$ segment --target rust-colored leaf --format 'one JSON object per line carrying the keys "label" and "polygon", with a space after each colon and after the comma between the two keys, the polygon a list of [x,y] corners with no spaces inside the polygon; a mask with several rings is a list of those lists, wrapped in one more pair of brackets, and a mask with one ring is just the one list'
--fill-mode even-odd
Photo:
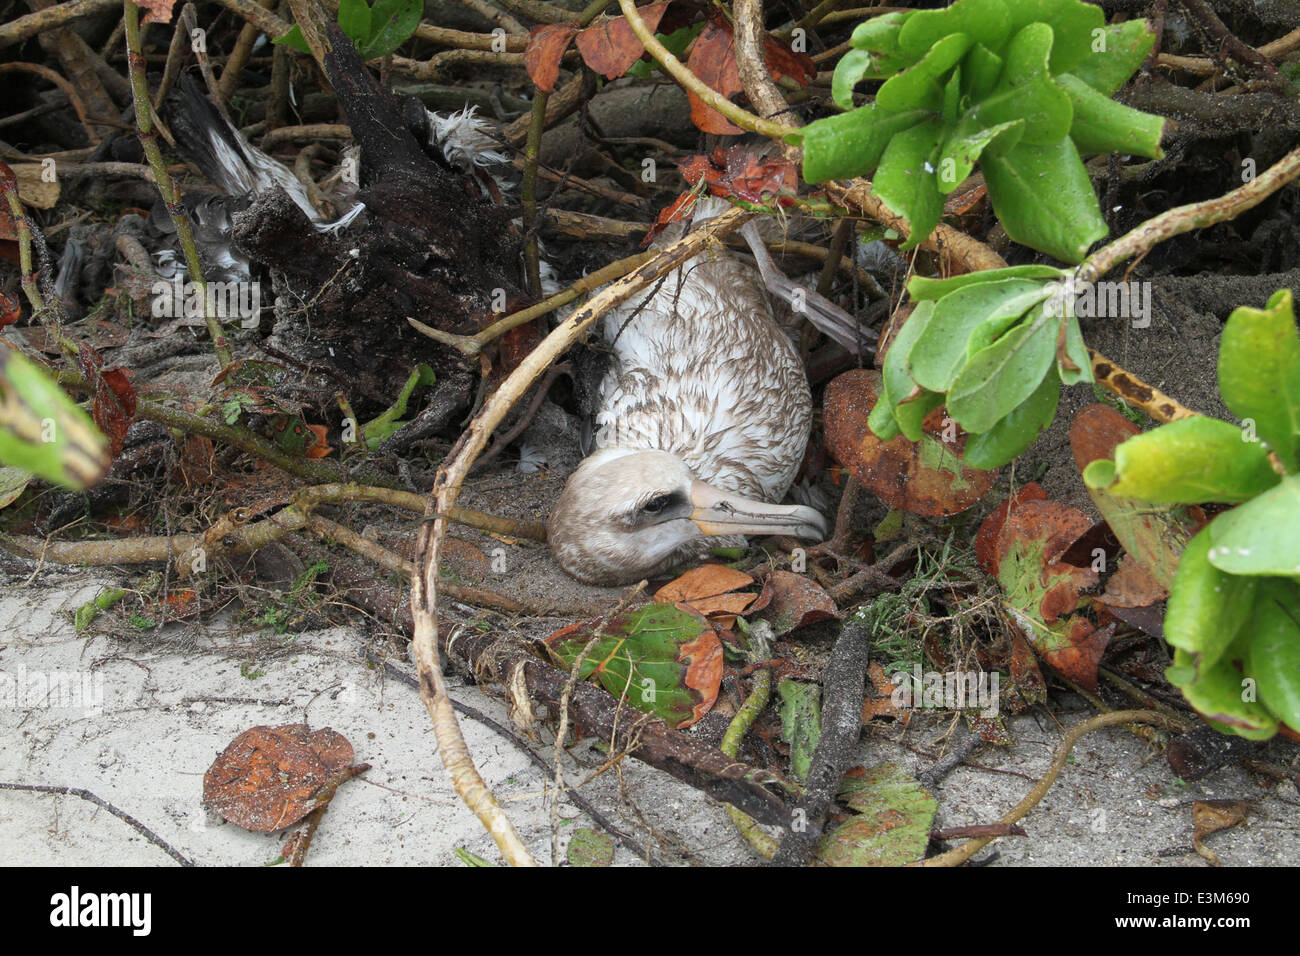
{"label": "rust-colored leaf", "polygon": [[0,293],[0,328],[13,324],[18,320],[21,314],[21,305],[17,296]]}
{"label": "rust-colored leaf", "polygon": [[1109,578],[1100,601],[1111,607],[1134,608],[1147,607],[1167,598],[1169,594],[1168,590],[1155,580],[1145,568],[1130,555],[1126,554],[1121,557],[1116,572]]}
{"label": "rust-colored leaf", "polygon": [[171,480],[189,489],[211,483],[215,477],[215,449],[212,441],[208,437],[197,435],[188,435],[181,447],[177,465],[172,471]]}
{"label": "rust-colored leaf", "polygon": [[1031,482],[1016,490],[984,519],[976,535],[974,546],[977,562],[984,571],[991,575],[996,575],[996,547],[999,534],[1009,512],[1023,502],[1046,499],[1046,493],[1037,483]]}
{"label": "rust-colored leaf", "polygon": [[993,486],[997,472],[966,468],[960,457],[968,436],[946,417],[941,407],[925,418],[923,439],[915,444],[902,435],[883,443],[870,429],[866,421],[878,395],[880,373],[871,370],[855,369],[838,376],[825,390],[826,444],[832,455],[845,466],[870,490],[890,506],[930,517],[949,516],[970,508]]}
{"label": "rust-colored leaf", "polygon": [[92,404],[92,420],[110,440],[110,456],[115,459],[121,454],[127,432],[135,417],[137,397],[128,370],[117,367],[102,369],[103,360],[95,349],[83,343],[77,355],[85,378],[97,384]]}
{"label": "rust-colored leaf", "polygon": [[799,628],[827,619],[838,617],[839,613],[835,603],[821,587],[809,578],[796,573],[778,570],[769,574],[765,581],[760,602],[764,603],[764,608],[756,616],[771,623],[775,634],[779,637]]}
{"label": "rust-colored leaf", "polygon": [[538,90],[548,94],[554,91],[563,54],[579,31],[577,22],[564,22],[533,27],[524,54],[524,65],[530,79]]}
{"label": "rust-colored leaf", "polygon": [[1203,844],[1204,838],[1218,831],[1236,826],[1245,821],[1250,806],[1246,801],[1234,800],[1206,800],[1193,803],[1193,817],[1194,829],[1193,844],[1197,853],[1215,866],[1221,865],[1217,854]]}
{"label": "rust-colored leaf", "polygon": [[679,164],[679,171],[693,187],[703,180],[713,195],[756,203],[769,203],[775,198],[779,206],[793,206],[798,188],[798,172],[793,163],[778,153],[768,153],[761,149],[746,145],[736,145],[724,150],[720,147],[707,157],[700,155],[689,157]]}
{"label": "rust-colored leaf", "polygon": [[1110,405],[1095,403],[1085,407],[1077,413],[1071,425],[1069,439],[1077,466],[1081,473],[1093,460],[1112,458],[1116,446],[1139,432],[1139,428]]}
{"label": "rust-colored leaf", "polygon": [[1069,622],[1068,645],[1044,651],[1043,657],[1055,670],[1077,683],[1089,691],[1096,692],[1098,685],[1097,666],[1116,629],[1116,623],[1112,622],[1104,627],[1096,628],[1082,615],[1075,615]]}
{"label": "rust-colored leaf", "polygon": [[741,571],[719,564],[706,564],[687,572],[660,588],[654,595],[654,600],[667,603],[690,602],[727,593],[754,583],[753,577]]}
{"label": "rust-colored leaf", "polygon": [[[686,65],[703,82],[728,100],[743,91],[735,53],[733,32],[730,22],[721,17],[711,18],[693,44]],[[796,53],[783,41],[767,36],[764,49],[765,66],[774,78],[789,77],[804,85],[817,75],[816,64],[806,54]],[[692,121],[701,131],[722,135],[732,135],[744,132],[693,94],[688,93]]]}
{"label": "rust-colored leaf", "polygon": [[[727,99],[743,91],[734,48],[734,37],[729,25],[711,20],[704,28],[693,44],[686,65],[701,81]],[[692,121],[701,131],[718,135],[733,135],[745,132],[692,93],[688,93]]]}
{"label": "rust-colored leaf", "polygon": [[867,673],[871,687],[864,699],[862,707],[862,719],[864,723],[876,717],[901,718],[906,724],[910,719],[910,712],[905,710],[901,711],[894,706],[893,698],[896,688],[878,661],[870,661]]}
{"label": "rust-colored leaf", "polygon": [[239,735],[210,766],[204,777],[203,801],[228,821],[255,832],[272,832],[292,825],[314,809],[328,787],[344,777],[353,760],[353,748],[346,738],[328,728],[311,731],[302,723],[277,727],[257,726]]}
{"label": "rust-colored leaf", "polygon": [[[620,77],[645,54],[644,47],[632,31],[625,18],[621,16],[601,20],[577,34],[576,45],[585,63],[592,69],[610,79]],[[638,12],[651,33],[655,33],[673,0],[664,1],[638,8]]]}

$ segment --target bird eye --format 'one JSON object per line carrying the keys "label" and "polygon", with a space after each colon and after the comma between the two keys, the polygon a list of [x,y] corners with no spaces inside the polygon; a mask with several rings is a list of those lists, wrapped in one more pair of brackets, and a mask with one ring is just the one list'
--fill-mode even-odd
{"label": "bird eye", "polygon": [[642,506],[642,511],[652,515],[657,514],[664,510],[670,503],[670,496],[665,494],[653,497]]}

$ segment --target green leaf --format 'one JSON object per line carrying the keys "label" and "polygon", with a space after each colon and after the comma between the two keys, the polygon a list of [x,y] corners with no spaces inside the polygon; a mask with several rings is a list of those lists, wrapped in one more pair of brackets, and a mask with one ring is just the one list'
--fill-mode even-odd
{"label": "green leaf", "polygon": [[1289,473],[1300,473],[1300,340],[1298,336],[1291,291],[1284,289],[1272,295],[1265,310],[1241,307],[1233,311],[1223,331],[1218,362],[1219,387],[1227,407],[1243,422],[1252,421],[1257,435],[1273,450]]}
{"label": "green leaf", "polygon": [[853,90],[856,84],[870,75],[872,64],[872,56],[869,52],[861,50],[850,50],[844,54],[836,65],[832,79],[832,98],[836,105],[845,110],[853,109]]}
{"label": "green leaf", "polygon": [[566,859],[572,867],[607,867],[612,864],[615,854],[614,840],[608,834],[587,828],[579,828],[574,832],[566,850]]}
{"label": "green leaf", "polygon": [[1272,487],[1235,508],[1216,517],[1210,526],[1212,542],[1209,559],[1212,564],[1225,572],[1238,575],[1273,575],[1290,576],[1300,580],[1300,476],[1288,476]]}
{"label": "green leaf", "polygon": [[950,35],[937,42],[921,60],[901,73],[895,75],[886,81],[877,93],[876,102],[882,109],[893,112],[916,109],[939,110],[943,103],[943,85],[940,81],[962,58],[972,43],[970,36],[958,33]]}
{"label": "green leaf", "polygon": [[896,135],[925,120],[928,114],[919,110],[888,114],[873,103],[847,113],[827,117],[809,124],[803,131],[804,160],[803,175],[808,183],[817,183],[835,179],[869,175],[876,168],[885,149]]}
{"label": "green leaf", "polygon": [[987,323],[1000,324],[1003,330],[1034,306],[1046,299],[1052,291],[1047,285],[1033,279],[1010,278],[995,282],[979,284],[956,290],[938,301],[931,317],[910,353],[908,365],[912,378],[923,387],[936,392],[946,392],[968,359],[968,344],[975,330]]}
{"label": "green leaf", "polygon": [[963,83],[965,94],[973,102],[978,102],[984,99],[995,87],[1003,69],[1003,59],[980,43],[976,43],[967,54],[963,61]]}
{"label": "green leaf", "polygon": [[934,312],[935,303],[924,302],[917,305],[889,347],[882,368],[881,402],[889,407],[896,427],[911,441],[918,441],[921,436],[923,420],[927,414],[943,402],[943,396],[924,392],[917,396],[918,387],[907,368],[908,359],[917,340],[924,332]]}
{"label": "green leaf", "polygon": [[907,219],[911,227],[911,234],[899,248],[904,251],[914,248],[927,238],[942,217],[943,201],[937,189],[934,162],[938,148],[937,142],[942,127],[936,120],[921,123],[895,135],[886,147],[872,182],[873,191],[891,210]]}
{"label": "green leaf", "polygon": [[35,476],[30,472],[20,468],[12,467],[0,467],[0,509],[7,507],[21,496]]}
{"label": "green leaf", "polygon": [[[714,703],[722,672],[722,647],[712,627],[702,615],[688,607],[654,602],[605,621],[602,634],[583,661],[579,676],[584,679],[595,674],[604,688],[637,709],[653,713],[678,729],[701,718]],[[564,667],[571,669],[578,656],[603,622],[597,619],[564,628],[546,640],[547,647]]]}
{"label": "green leaf", "polygon": [[337,15],[337,24],[360,50],[371,39],[371,9],[365,0],[340,0]]}
{"label": "green leaf", "polygon": [[909,774],[895,764],[885,763],[870,769],[854,768],[846,772],[838,794],[839,800],[858,813],[827,832],[819,844],[816,855],[822,861],[833,866],[900,866],[924,857],[938,802]]}
{"label": "green leaf", "polygon": [[1070,263],[1079,263],[1093,242],[1107,235],[1107,228],[1086,170],[1071,140],[1067,137],[1051,146],[1033,146],[1023,143],[1005,153],[985,153],[980,159],[993,208],[1008,235],[1016,241]]}
{"label": "green leaf", "polygon": [[1168,423],[1148,432],[1131,437],[1116,447],[1113,464],[1104,460],[1093,461],[1084,471],[1084,483],[1115,496],[1161,504],[1191,504],[1210,502],[1245,502],[1278,483],[1278,476],[1272,471],[1265,451],[1259,445],[1243,442],[1241,428],[1203,415]]}
{"label": "green leaf", "polygon": [[948,394],[948,412],[966,431],[975,434],[989,431],[994,424],[1028,399],[1040,386],[1051,367],[1055,356],[1056,324],[1039,305],[1025,323],[1015,327],[994,343],[976,353],[958,374]]}
{"label": "green leaf", "polygon": [[1274,578],[1261,581],[1255,601],[1252,631],[1246,665],[1246,673],[1257,680],[1259,700],[1271,713],[1293,728],[1300,727],[1300,585],[1283,579]]}
{"label": "green leaf", "polygon": [[1094,90],[1082,80],[1068,74],[1057,77],[1056,82],[1069,97],[1073,108],[1073,118],[1069,134],[1082,155],[1117,153],[1134,154],[1152,158],[1162,158],[1164,154],[1160,146],[1165,120],[1117,102]]}
{"label": "green leaf", "polygon": [[888,401],[881,395],[869,413],[867,423],[871,431],[882,441],[889,441],[901,434],[901,429]]}
{"label": "green leaf", "polygon": [[947,194],[957,188],[969,175],[984,149],[997,140],[1002,149],[1011,149],[1024,134],[1024,121],[1019,119],[986,127],[979,126],[977,112],[971,111],[959,120],[948,136],[942,148],[938,165],[940,193]]}
{"label": "green leaf", "polygon": [[290,31],[283,35],[272,40],[273,44],[285,45],[299,52],[310,54],[310,48],[305,40],[300,27],[295,24]]}
{"label": "green leaf", "polygon": [[1240,638],[1214,667],[1205,669],[1189,682],[1184,678],[1191,672],[1192,660],[1188,653],[1180,649],[1175,651],[1174,666],[1166,670],[1166,676],[1181,689],[1189,704],[1218,729],[1254,740],[1265,740],[1277,733],[1277,720],[1264,706],[1256,701],[1243,699],[1245,682],[1242,673],[1231,661],[1245,657],[1249,647]]}
{"label": "green leaf", "polygon": [[393,405],[361,428],[362,435],[368,449],[375,450],[402,426],[401,417],[405,415],[408,401],[415,388],[432,386],[436,380],[434,373],[429,366],[421,363],[412,371]]}
{"label": "green leaf", "polygon": [[107,441],[85,413],[42,368],[14,349],[0,346],[0,466],[12,466],[66,488],[80,490],[98,481],[108,466]]}
{"label": "green leaf", "polygon": [[1050,58],[1050,70],[1053,75],[1071,70],[1092,55],[1091,48],[1095,31],[1105,31],[1105,16],[1101,7],[1077,0],[1005,0],[1008,11],[1010,30],[1013,36],[1030,24],[1039,23],[1050,27],[1055,37]]}
{"label": "green leaf", "polygon": [[820,685],[783,678],[778,683],[777,689],[780,698],[779,711],[782,723],[782,738],[790,747],[791,771],[796,780],[802,782],[806,780],[821,733]]}
{"label": "green leaf", "polygon": [[1208,526],[1195,535],[1187,545],[1180,559],[1167,605],[1163,636],[1170,645],[1191,655],[1195,673],[1214,667],[1250,621],[1257,582],[1251,578],[1229,575],[1214,567],[1208,560],[1211,538]]}
{"label": "green leaf", "polygon": [[[1070,73],[1106,97],[1112,96],[1127,83],[1153,49],[1156,37],[1150,22],[1143,19],[1135,19],[1107,27],[1099,44],[1095,38],[1090,46],[1090,55],[1073,68]],[[1101,46],[1102,50],[1092,51],[1095,45]]]}
{"label": "green leaf", "polygon": [[995,282],[1010,278],[1062,279],[1069,275],[1067,271],[1057,267],[1039,264],[1030,264],[968,273],[945,279],[935,279],[917,275],[911,278],[906,287],[910,297],[914,301],[939,299],[959,289],[972,285]]}
{"label": "green leaf", "polygon": [[944,9],[917,11],[905,23],[898,37],[898,44],[903,51],[919,56],[952,34],[965,34],[992,50],[1000,49],[1010,34],[1008,14],[1003,0],[958,0]]}
{"label": "green leaf", "polygon": [[881,79],[892,76],[915,63],[924,51],[920,51],[915,55],[906,54],[898,47],[898,37],[903,25],[913,14],[909,11],[891,13],[869,19],[858,25],[850,38],[850,45],[853,49],[872,53],[873,67],[869,73],[864,74],[864,78]]}
{"label": "green leaf", "polygon": [[945,125],[953,124],[957,121],[959,105],[961,98],[961,66],[957,65],[953,70],[944,88],[941,116]]}
{"label": "green leaf", "polygon": [[968,467],[990,470],[1008,463],[1026,451],[1054,419],[1060,395],[1060,385],[1055,376],[1047,374],[1037,389],[1023,402],[986,432],[970,436],[963,452],[962,461]]}
{"label": "green leaf", "polygon": [[371,10],[371,20],[370,41],[361,52],[363,59],[370,60],[381,58],[391,53],[414,34],[423,14],[423,0],[377,0]]}
{"label": "green leaf", "polygon": [[1078,319],[1071,308],[1070,313],[1066,318],[1065,355],[1074,365],[1074,369],[1067,368],[1062,362],[1059,353],[1057,357],[1058,376],[1064,385],[1072,385],[1084,382],[1090,383],[1094,381],[1091,358],[1083,339]]}

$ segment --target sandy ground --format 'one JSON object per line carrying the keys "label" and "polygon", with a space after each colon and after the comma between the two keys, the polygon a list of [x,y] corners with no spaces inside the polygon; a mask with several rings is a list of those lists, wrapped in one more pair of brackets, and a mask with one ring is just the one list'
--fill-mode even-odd
{"label": "sandy ground", "polygon": [[[343,733],[372,770],[341,788],[312,844],[308,865],[455,864],[457,847],[497,862],[497,849],[452,791],[438,761],[432,728],[414,690],[359,657],[370,641],[357,629],[337,628],[286,636],[175,624],[148,646],[114,633],[76,634],[70,612],[98,593],[106,578],[80,573],[6,586],[0,608],[0,672],[32,679],[66,674],[89,692],[80,699],[8,700],[0,708],[0,782],[83,788],[137,819],[183,856],[205,865],[262,865],[279,857],[280,836],[250,833],[222,821],[200,805],[203,774],[217,754],[242,730],[258,724],[308,723]],[[1265,788],[1257,776],[1229,767],[1196,784],[1181,783],[1148,745],[1119,728],[1085,737],[1056,786],[1024,822],[1028,837],[997,840],[995,864],[1207,866],[1191,849],[1191,804],[1204,798],[1248,800],[1252,808],[1246,823],[1208,839],[1226,865],[1285,865],[1300,862],[1300,804],[1294,783]],[[665,863],[750,864],[758,862],[717,805],[650,768],[628,760],[621,782],[610,773],[582,786],[583,796]],[[168,854],[111,813],[77,796],[0,790],[0,854],[5,862],[36,865],[172,865]],[[1014,747],[985,750],[937,787],[939,827],[989,823],[1017,802],[1046,768],[1065,728],[1090,714],[1067,699],[1052,704],[1059,725],[1045,715],[1013,720]],[[550,860],[550,829],[541,773],[514,743],[472,720],[461,721],[479,768],[539,860]],[[908,747],[933,755],[950,719],[936,716],[917,721],[905,732],[895,725],[872,725],[860,744],[863,765],[894,759],[915,772],[931,762]],[[505,706],[476,687],[459,687],[455,696],[508,726]],[[582,782],[599,760],[580,746],[565,763],[569,782]],[[560,846],[590,820],[567,802],[560,807]],[[637,864],[632,852],[619,848],[616,863]],[[550,761],[551,748],[533,745]]]}

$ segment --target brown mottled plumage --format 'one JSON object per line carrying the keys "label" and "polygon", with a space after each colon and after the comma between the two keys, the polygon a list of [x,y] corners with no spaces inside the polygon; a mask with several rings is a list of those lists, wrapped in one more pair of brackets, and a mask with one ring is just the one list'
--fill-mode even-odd
{"label": "brown mottled plumage", "polygon": [[600,386],[595,452],[571,475],[550,522],[549,542],[561,567],[580,580],[602,584],[629,583],[666,570],[713,547],[743,541],[739,535],[780,533],[818,539],[825,535],[825,519],[810,507],[774,505],[788,492],[801,462],[811,426],[812,399],[799,354],[776,322],[758,271],[719,249],[693,259],[658,285],[605,317],[602,336],[614,359]]}

